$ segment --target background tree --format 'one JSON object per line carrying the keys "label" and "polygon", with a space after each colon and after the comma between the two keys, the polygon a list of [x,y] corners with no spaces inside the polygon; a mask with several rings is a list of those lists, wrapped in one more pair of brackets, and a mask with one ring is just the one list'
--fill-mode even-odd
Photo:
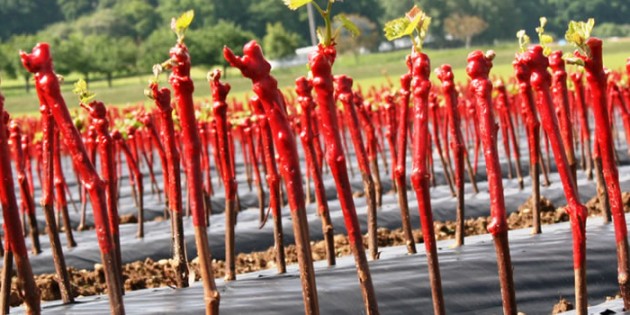
{"label": "background tree", "polygon": [[120,16],[122,21],[126,21],[129,27],[133,32],[133,36],[136,42],[140,42],[152,33],[157,28],[162,25],[161,22],[160,16],[153,6],[147,0],[131,0],[117,3],[113,8],[113,12],[115,15]]}
{"label": "background tree", "polygon": [[94,53],[91,59],[94,67],[94,71],[105,75],[109,87],[112,87],[113,73],[119,73],[124,74],[135,73],[137,68],[135,67],[137,55],[134,46],[134,41],[129,37],[124,37],[116,38],[99,35],[94,38]]}
{"label": "background tree", "polygon": [[[205,26],[210,26],[218,20],[215,16],[215,9],[221,3],[225,2],[231,5],[233,5],[236,0],[219,1],[195,0],[180,0],[176,1],[170,0],[158,0],[157,10],[162,19],[163,22],[170,22],[172,18],[181,16],[182,12],[190,10],[194,10],[195,14],[195,20],[190,27],[194,29]],[[247,5],[238,6],[238,10],[245,11]],[[222,12],[220,16],[225,18],[231,16]],[[162,22],[156,25],[163,26]]]}
{"label": "background tree", "polygon": [[295,55],[295,50],[302,44],[302,40],[298,34],[288,31],[284,28],[281,22],[269,23],[266,26],[266,35],[264,36],[262,45],[266,56],[271,59],[279,59],[290,56]]}
{"label": "background tree", "polygon": [[186,38],[188,44],[192,62],[198,65],[215,66],[222,66],[225,74],[228,65],[223,57],[222,52],[223,46],[228,46],[233,49],[235,53],[241,54],[243,45],[249,41],[256,38],[253,33],[245,30],[232,22],[221,20],[217,24],[199,29],[188,31]]}
{"label": "background tree", "polygon": [[470,48],[472,38],[485,30],[489,25],[481,18],[477,16],[463,15],[464,14],[455,13],[446,18],[444,22],[444,31],[457,39],[464,40],[466,48]]}
{"label": "background tree", "polygon": [[[143,42],[139,50],[139,55],[142,58],[137,58],[137,66],[140,72],[150,73],[153,65],[165,61],[167,55],[165,55],[169,50],[173,43],[175,37],[170,29],[162,28],[151,33]],[[186,37],[190,37],[190,30]]]}
{"label": "background tree", "polygon": [[28,51],[37,43],[36,37],[32,35],[18,35],[12,37],[10,41],[5,46],[6,61],[4,68],[5,73],[12,78],[22,78],[24,83],[25,90],[28,94],[30,91],[31,78],[32,76],[30,72],[26,71],[22,65],[18,52],[21,50]]}
{"label": "background tree", "polygon": [[58,7],[60,11],[63,15],[66,21],[71,21],[76,19],[80,16],[87,13],[92,12],[98,5],[98,1],[94,0],[57,0]]}
{"label": "background tree", "polygon": [[45,0],[12,0],[10,1],[0,1],[0,41],[9,39],[12,35],[21,34],[33,34],[40,30],[46,26],[62,19],[63,17],[55,1]]}
{"label": "background tree", "polygon": [[67,40],[55,40],[52,51],[55,62],[55,69],[61,74],[67,75],[72,72],[77,72],[82,74],[84,80],[89,84],[90,75],[98,70],[93,60],[97,53],[96,46],[101,39],[100,35],[93,35],[83,36],[77,33],[71,35]]}
{"label": "background tree", "polygon": [[246,24],[241,24],[246,29],[251,30],[258,38],[262,38],[266,35],[267,23],[273,23],[280,22],[285,29],[295,33],[305,42],[309,37],[309,29],[307,21],[308,18],[306,10],[300,10],[293,12],[297,14],[287,14],[285,5],[282,1],[274,0],[256,0],[248,4],[247,13],[248,18],[243,22]]}

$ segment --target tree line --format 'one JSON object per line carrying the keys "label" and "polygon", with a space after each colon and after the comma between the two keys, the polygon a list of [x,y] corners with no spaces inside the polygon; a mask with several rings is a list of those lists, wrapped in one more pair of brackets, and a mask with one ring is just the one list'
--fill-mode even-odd
{"label": "tree line", "polygon": [[[17,54],[18,49],[30,49],[37,41],[44,40],[51,42],[57,70],[62,74],[78,72],[87,80],[97,74],[111,83],[114,76],[149,72],[153,64],[159,62],[173,41],[173,35],[169,28],[170,19],[189,9],[195,9],[196,17],[187,39],[191,47],[192,60],[199,65],[225,65],[219,51],[225,44],[236,49],[252,38],[260,40],[268,58],[281,58],[292,54],[297,47],[311,44],[306,9],[290,15],[282,0],[179,0],[9,0],[0,2],[0,72],[5,75],[23,78],[28,89],[29,75],[22,70]],[[630,3],[626,0],[446,0],[440,1],[418,0],[348,0],[336,4],[336,12],[347,14],[363,32],[359,38],[351,38],[348,33],[339,40],[340,51],[375,50],[382,39],[382,26],[386,21],[404,14],[413,4],[417,4],[432,17],[430,46],[443,47],[468,44],[472,41],[490,43],[496,40],[513,39],[516,31],[523,28],[531,31],[538,25],[538,16],[548,16],[548,31],[561,36],[569,20],[594,17],[598,23],[599,36],[629,36],[630,32],[627,16],[630,12]]]}

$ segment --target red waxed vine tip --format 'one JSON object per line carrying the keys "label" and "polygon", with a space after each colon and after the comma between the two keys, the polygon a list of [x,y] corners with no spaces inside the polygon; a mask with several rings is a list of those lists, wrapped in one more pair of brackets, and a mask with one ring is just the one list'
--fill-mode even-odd
{"label": "red waxed vine tip", "polygon": [[468,63],[466,69],[467,74],[474,80],[475,79],[488,78],[491,69],[493,65],[492,63],[492,59],[488,57],[482,51],[476,50],[478,51],[474,51],[468,55],[467,60]]}
{"label": "red waxed vine tip", "polygon": [[251,41],[243,47],[244,57],[238,57],[228,48],[224,47],[224,57],[231,65],[239,69],[242,75],[252,80],[254,93],[259,97],[263,106],[267,121],[273,133],[273,143],[277,150],[279,157],[280,172],[287,188],[289,203],[294,224],[293,224],[298,254],[305,307],[306,313],[319,314],[319,309],[312,260],[309,245],[308,226],[304,212],[305,200],[296,141],[287,116],[283,97],[279,90],[276,79],[270,75],[271,66],[263,56],[262,50],[256,41]]}
{"label": "red waxed vine tip", "polygon": [[309,97],[313,88],[311,81],[305,77],[302,76],[295,80],[296,89],[296,93],[300,96],[305,96],[308,95]]}
{"label": "red waxed vine tip", "polygon": [[[627,230],[620,189],[617,165],[615,159],[615,152],[614,143],[610,126],[610,119],[607,112],[608,107],[606,100],[607,77],[603,67],[602,42],[599,38],[589,38],[586,43],[590,51],[590,56],[583,55],[578,51],[574,52],[576,56],[584,61],[584,65],[586,72],[586,77],[590,88],[595,119],[595,136],[603,163],[603,173],[608,191],[611,211],[614,219],[616,239],[620,250],[625,250],[625,256],[627,257]],[[622,286],[622,293],[626,307],[630,304],[630,288],[627,288],[627,283]],[[623,277],[628,278],[627,272],[629,268],[627,258],[624,263],[620,262],[619,269],[626,273]],[[625,245],[620,246],[623,242]]]}

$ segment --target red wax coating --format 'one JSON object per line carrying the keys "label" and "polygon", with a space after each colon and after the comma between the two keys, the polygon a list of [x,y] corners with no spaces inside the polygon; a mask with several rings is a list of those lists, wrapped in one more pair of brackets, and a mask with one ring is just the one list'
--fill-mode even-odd
{"label": "red wax coating", "polygon": [[220,82],[221,74],[220,70],[216,69],[211,75],[210,86],[213,98],[213,105],[212,109],[214,118],[216,122],[218,145],[217,149],[221,158],[221,173],[225,187],[226,199],[232,201],[236,200],[237,186],[234,167],[232,163],[232,157],[233,153],[230,145],[228,132],[227,111],[228,107],[226,98],[231,88],[229,84]]}
{"label": "red wax coating", "polygon": [[531,75],[530,82],[535,93],[536,102],[543,128],[548,136],[554,155],[557,168],[560,175],[568,205],[566,209],[571,219],[571,223],[573,232],[574,258],[574,268],[577,269],[581,268],[584,262],[585,256],[582,245],[585,241],[585,227],[587,214],[586,209],[580,202],[575,185],[572,172],[568,163],[567,156],[562,141],[558,123],[552,103],[550,90],[551,76],[547,70],[549,63],[548,58],[544,56],[542,47],[537,45],[530,48],[525,54],[527,64],[531,70]]}
{"label": "red wax coating", "polygon": [[111,134],[112,138],[123,152],[126,160],[135,182],[138,191],[143,191],[143,177],[139,167],[136,161],[133,156],[129,147],[122,136],[119,130],[114,130]]}
{"label": "red wax coating", "polygon": [[271,65],[265,60],[261,49],[256,41],[251,41],[243,47],[244,57],[238,57],[228,48],[224,47],[224,57],[231,65],[239,69],[244,76],[252,80],[254,91],[262,103],[273,137],[273,142],[278,154],[278,161],[280,168],[280,172],[287,188],[289,204],[291,211],[303,210],[305,201],[303,186],[296,141],[284,108],[284,100],[277,86],[277,80],[270,75]]}
{"label": "red wax coating", "polygon": [[359,93],[355,93],[355,98],[354,96],[355,104],[358,109],[357,114],[362,128],[366,137],[367,148],[367,153],[369,161],[373,161],[377,159],[378,147],[378,141],[376,135],[375,128],[372,120],[370,116],[371,112],[371,104],[368,102],[364,102],[362,98]]}
{"label": "red wax coating", "polygon": [[[608,85],[609,93],[609,99],[608,103],[611,108],[611,117],[614,117],[613,109],[616,104],[622,117],[622,121],[624,126],[625,135],[626,134],[630,135],[630,113],[627,107],[626,101],[623,96],[621,90],[619,86],[615,81],[611,81]],[[630,137],[626,137],[626,144],[630,145]],[[630,147],[628,145],[629,151]]]}
{"label": "red wax coating", "polygon": [[315,147],[317,165],[321,172],[323,165],[324,153],[321,142],[319,128],[319,121],[317,113],[314,111],[310,111],[312,112],[311,117],[311,124],[313,133],[314,149]]}
{"label": "red wax coating", "polygon": [[309,63],[313,76],[313,84],[317,97],[317,101],[320,120],[321,131],[324,136],[326,148],[325,152],[327,161],[335,179],[340,202],[344,216],[345,224],[350,242],[361,248],[363,247],[362,237],[358,221],[350,187],[346,163],[342,146],[336,113],[333,91],[334,88],[333,83],[332,68],[336,55],[335,46],[327,47],[320,44],[317,51],[309,56]]}
{"label": "red wax coating", "polygon": [[159,111],[160,129],[162,137],[166,165],[162,167],[166,171],[164,175],[168,178],[168,185],[165,189],[166,194],[169,198],[169,209],[176,213],[182,213],[182,197],[181,184],[180,161],[180,155],[177,146],[177,140],[175,136],[174,126],[171,103],[171,93],[169,89],[165,87],[160,89],[157,83],[151,83],[149,87],[151,91],[155,104]]}
{"label": "red wax coating", "polygon": [[[322,216],[328,211],[328,207],[325,188],[324,186],[320,167],[316,159],[316,152],[314,152],[314,148],[315,144],[313,140],[314,136],[312,130],[312,121],[311,123],[312,112],[315,106],[311,93],[312,91],[312,82],[304,77],[299,77],[296,81],[296,92],[298,96],[297,101],[301,109],[300,119],[302,128],[300,135],[301,141],[304,148],[305,156],[307,160],[312,166],[311,171],[311,175],[313,179],[318,207],[318,211]],[[313,166],[318,164],[318,167]]]}
{"label": "red wax coating", "polygon": [[56,124],[62,133],[65,145],[68,150],[83,185],[88,189],[93,208],[96,231],[100,250],[104,255],[112,251],[111,234],[108,220],[104,184],[99,177],[92,163],[91,163],[80,134],[74,125],[68,109],[60,91],[58,78],[54,72],[48,43],[40,43],[34,47],[31,54],[20,52],[23,65],[29,72],[34,73],[36,89],[41,103],[44,107],[43,112],[51,112]]}
{"label": "red wax coating", "polygon": [[26,160],[27,158],[23,152],[22,139],[23,138],[21,129],[17,122],[13,120],[9,126],[10,134],[8,143],[10,145],[14,160],[20,194],[20,196],[23,212],[27,214],[35,214],[35,205],[30,191],[25,169]]}
{"label": "red wax coating", "polygon": [[204,189],[208,195],[214,195],[211,176],[210,155],[210,125],[206,122],[202,122],[204,123],[200,123],[200,134],[202,141],[202,165],[205,175],[205,182]]}
{"label": "red wax coating", "polygon": [[[166,151],[164,137],[168,137],[164,130],[165,126],[160,122],[160,132],[159,134],[151,116],[147,115],[140,116],[142,122],[146,128],[153,143],[158,153],[163,172],[165,195],[170,198],[170,193],[167,188],[170,183],[166,181],[170,178],[170,171],[168,166],[169,156]],[[133,139],[132,144],[133,144],[132,153],[137,162],[140,162],[137,150],[138,146],[134,131],[134,137],[129,139]],[[170,91],[168,91],[168,100],[160,100],[160,103],[165,102],[168,104],[164,105],[158,105],[158,108],[162,108],[159,106],[167,106],[171,110],[166,110],[170,115],[172,112],[172,108],[170,105]],[[154,174],[153,167],[153,163],[147,159],[147,167],[149,168],[150,174]],[[151,83],[150,88],[152,93],[154,93],[154,98],[158,93],[153,90],[153,83]],[[140,146],[144,156],[146,156],[145,147]],[[138,140],[143,138],[140,132],[138,132]],[[169,119],[172,121],[172,115]],[[156,96],[156,104],[158,102]],[[151,175],[153,179],[155,175]],[[174,138],[174,135],[170,136]],[[156,89],[158,88],[156,84]]]}
{"label": "red wax coating", "polygon": [[425,247],[428,253],[435,247],[435,238],[429,188],[429,173],[427,165],[427,161],[430,153],[430,135],[428,130],[429,108],[429,94],[431,90],[431,82],[429,81],[430,69],[430,61],[426,54],[419,52],[413,52],[411,57],[412,65],[412,73],[413,80],[411,88],[413,95],[413,132],[415,136],[413,139],[411,180],[417,197],[424,240]]}
{"label": "red wax coating", "polygon": [[334,78],[337,85],[337,92],[339,96],[339,99],[343,105],[344,109],[344,119],[350,131],[351,137],[354,147],[360,170],[367,175],[371,177],[368,158],[363,141],[356,111],[354,107],[354,96],[352,89],[353,80],[349,77],[345,75],[340,75]]}
{"label": "red wax coating", "polygon": [[[517,167],[520,166],[520,151],[516,136],[514,125],[511,115],[511,105],[505,85],[503,81],[499,81],[496,88],[498,92],[498,95],[496,101],[496,106],[506,131],[508,135],[504,134],[504,138],[510,137],[509,139],[512,144],[512,150],[514,158],[516,162]],[[510,150],[505,151],[509,154]],[[508,141],[505,138],[504,141]]]}
{"label": "red wax coating", "polygon": [[194,85],[190,77],[190,58],[187,48],[184,43],[179,43],[170,50],[171,60],[173,64],[172,72],[169,77],[169,81],[173,88],[182,131],[183,159],[185,160],[184,164],[187,168],[186,175],[189,201],[193,218],[193,225],[198,227],[206,224],[204,203],[202,175],[200,162],[201,150],[201,144],[195,116],[195,110],[193,100]]}
{"label": "red wax coating", "polygon": [[454,77],[451,66],[447,64],[444,64],[437,69],[436,72],[438,78],[441,82],[441,88],[444,99],[448,121],[448,128],[450,136],[450,146],[453,151],[453,155],[455,166],[455,182],[457,187],[463,187],[464,160],[465,148],[464,142],[460,126],[460,117],[457,106],[458,104],[458,97],[454,82]]}
{"label": "red wax coating", "polygon": [[486,165],[490,200],[491,221],[488,225],[488,231],[495,236],[500,234],[507,233],[508,228],[506,216],[501,170],[499,162],[498,152],[496,147],[498,126],[496,124],[491,102],[492,84],[488,78],[489,73],[493,62],[480,51],[474,51],[468,55],[468,64],[466,70],[467,74],[472,80],[470,84],[474,94],[476,106],[476,112],[478,119],[480,137],[484,147],[484,153]]}
{"label": "red wax coating", "polygon": [[[396,137],[396,155],[393,174],[396,179],[396,183],[399,189],[406,189],[406,152],[408,133],[408,119],[411,83],[412,78],[410,73],[402,75],[400,79],[401,87],[399,91],[399,100],[397,126]],[[407,64],[408,68],[411,68],[411,57],[407,56]]]}
{"label": "red wax coating", "polygon": [[585,139],[590,139],[590,129],[588,115],[588,108],[585,102],[585,95],[583,81],[583,72],[575,72],[570,75],[570,77],[573,83],[575,96],[574,100],[575,106],[573,106],[577,109],[578,119],[580,126],[580,138],[583,145],[585,144]]}
{"label": "red wax coating", "polygon": [[384,108],[385,114],[385,123],[386,127],[385,132],[385,136],[388,142],[390,150],[391,162],[392,168],[392,172],[391,177],[394,182],[396,178],[396,174],[395,169],[398,164],[397,162],[396,131],[396,109],[393,95],[385,95],[385,104]]}
{"label": "red wax coating", "polygon": [[25,172],[27,176],[28,188],[32,197],[34,194],[34,184],[33,177],[31,160],[34,154],[32,146],[35,145],[31,142],[32,137],[29,133],[25,133],[27,134],[22,135],[21,141],[21,145],[24,156]]}
{"label": "red wax coating", "polygon": [[607,110],[606,95],[607,81],[603,66],[602,47],[602,41],[597,38],[589,38],[586,43],[590,49],[591,56],[585,56],[576,51],[575,56],[584,60],[584,67],[586,71],[586,78],[591,94],[593,111],[595,119],[595,139],[596,143],[595,147],[598,148],[602,159],[602,171],[606,184],[615,230],[616,239],[618,243],[627,237],[627,230],[619,182],[618,170],[615,159],[615,151],[611,129]]}
{"label": "red wax coating", "polygon": [[532,92],[530,81],[531,72],[522,54],[518,54],[513,62],[513,66],[518,84],[518,94],[520,98],[520,108],[522,117],[527,128],[527,135],[529,148],[530,164],[535,164],[540,162],[540,126]]}
{"label": "red wax coating", "polygon": [[250,98],[250,104],[253,109],[258,124],[260,129],[262,141],[262,151],[264,162],[266,166],[266,179],[269,190],[269,206],[274,217],[281,215],[280,192],[280,182],[275,157],[272,133],[262,104],[257,95]]}
{"label": "red wax coating", "polygon": [[[117,239],[119,234],[118,194],[116,175],[114,149],[114,143],[109,131],[109,122],[107,116],[107,110],[104,104],[99,101],[93,101],[88,104],[80,104],[88,110],[91,119],[91,123],[95,128],[98,138],[98,148],[101,161],[101,174],[106,185],[107,205],[107,209],[110,229],[113,239]],[[61,166],[57,158],[55,161],[55,175],[57,175],[57,163]],[[55,183],[57,187],[57,177]],[[61,172],[61,167],[58,168]],[[58,153],[60,150],[56,150]]]}
{"label": "red wax coating", "polygon": [[65,193],[65,188],[66,182],[61,161],[61,152],[62,150],[60,136],[60,132],[58,128],[55,128],[53,133],[54,137],[53,163],[54,175],[54,181],[53,181],[55,192],[57,211],[63,211],[62,209],[67,206],[67,201]]}
{"label": "red wax coating", "polygon": [[5,230],[5,246],[15,254],[21,257],[27,257],[27,251],[23,235],[22,225],[20,221],[19,210],[15,195],[13,178],[11,166],[11,157],[8,142],[7,126],[9,122],[9,115],[4,109],[4,96],[0,93],[0,179],[2,183],[0,186],[0,201],[2,205],[2,211],[4,223],[3,226]]}
{"label": "red wax coating", "polygon": [[565,69],[565,62],[562,56],[563,52],[559,50],[552,52],[548,58],[550,67],[552,71],[552,82],[551,82],[553,101],[558,120],[561,135],[569,163],[575,164],[575,160],[573,140],[573,128],[570,117],[569,102],[567,84],[567,73]]}
{"label": "red wax coating", "polygon": [[248,148],[246,148],[249,152],[250,162],[253,169],[255,183],[257,184],[261,182],[260,172],[258,163],[259,159],[254,145],[255,137],[254,126],[253,126],[250,118],[246,117],[243,121],[243,132],[244,140]]}

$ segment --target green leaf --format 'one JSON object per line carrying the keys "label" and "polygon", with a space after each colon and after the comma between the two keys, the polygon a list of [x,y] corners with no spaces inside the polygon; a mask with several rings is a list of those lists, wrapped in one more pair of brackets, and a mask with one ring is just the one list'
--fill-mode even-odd
{"label": "green leaf", "polygon": [[542,45],[546,45],[552,43],[553,43],[553,39],[550,35],[544,34],[540,36],[540,41]]}
{"label": "green leaf", "polygon": [[410,37],[416,51],[421,51],[423,42],[426,37],[430,24],[431,18],[424,13],[421,9],[414,5],[411,10],[406,13],[404,17],[392,20],[386,23],[384,29],[386,38],[391,41],[392,40],[406,36]]}
{"label": "green leaf", "polygon": [[525,30],[520,30],[516,33],[516,37],[518,38],[520,50],[521,52],[525,52],[526,49],[530,42],[530,39]]}
{"label": "green leaf", "polygon": [[421,14],[416,14],[410,21],[404,31],[405,34],[412,34],[414,30],[416,30],[423,17],[423,15]]}
{"label": "green leaf", "polygon": [[87,87],[87,83],[83,79],[79,79],[74,85],[73,93],[78,96],[82,104],[87,104],[95,97],[94,93],[89,91]]}
{"label": "green leaf", "polygon": [[292,10],[296,10],[301,7],[307,4],[312,2],[314,0],[283,0],[284,3]]}
{"label": "green leaf", "polygon": [[590,55],[590,50],[586,44],[586,42],[590,37],[593,28],[595,23],[594,19],[590,18],[586,22],[580,21],[578,22],[574,21],[570,21],[568,28],[565,34],[565,39],[587,55]]}
{"label": "green leaf", "polygon": [[407,31],[407,27],[410,23],[409,19],[405,17],[401,17],[403,18],[398,18],[390,21],[386,23],[384,27],[385,37],[390,41],[412,34],[410,33],[404,33]]}
{"label": "green leaf", "polygon": [[171,24],[171,29],[177,34],[179,41],[183,40],[185,32],[188,28],[192,22],[194,18],[194,10],[189,10],[176,19],[174,18],[172,19]]}
{"label": "green leaf", "polygon": [[360,29],[349,19],[343,14],[339,14],[334,18],[341,23],[342,27],[349,31],[351,33],[352,37],[356,37],[360,35],[361,33]]}
{"label": "green leaf", "polygon": [[540,26],[536,28],[536,32],[538,33],[540,46],[541,45],[543,48],[543,53],[546,57],[547,56],[551,53],[551,48],[547,46],[552,43],[553,43],[553,37],[547,34],[544,34],[547,21],[546,17],[542,17],[538,20],[540,21]]}

